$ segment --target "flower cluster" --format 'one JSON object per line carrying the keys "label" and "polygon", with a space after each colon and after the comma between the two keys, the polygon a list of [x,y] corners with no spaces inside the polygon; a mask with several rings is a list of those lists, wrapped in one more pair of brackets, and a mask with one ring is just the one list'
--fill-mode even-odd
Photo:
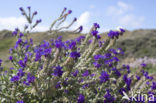
{"label": "flower cluster", "polygon": [[33,83],[35,79],[35,77],[29,73],[27,74],[27,78],[24,82],[23,80],[23,84],[28,85],[29,87],[30,83]]}
{"label": "flower cluster", "polygon": [[62,68],[63,67],[57,66],[56,68],[55,66],[54,73],[52,73],[52,75],[56,76],[60,76],[58,77],[62,76],[63,73]]}
{"label": "flower cluster", "polygon": [[120,28],[120,31],[114,31],[110,30],[108,33],[108,37],[113,38],[111,39],[115,38],[118,38],[121,34],[122,36],[125,31],[124,29]]}
{"label": "flower cluster", "polygon": [[115,65],[118,61],[119,63],[119,60],[117,56],[122,55],[123,55],[123,51],[119,48],[118,49],[114,50],[116,49],[110,49],[109,52],[104,54],[105,55],[98,54],[94,56],[94,62],[93,63],[96,68],[99,68],[104,66],[107,67],[112,67],[114,63]]}
{"label": "flower cluster", "polygon": [[[14,47],[10,49],[10,55],[8,59],[10,60],[13,66],[1,75],[0,86],[0,90],[2,94],[0,92],[0,100],[6,102],[27,103],[38,102],[47,103],[51,102],[58,103],[77,103],[117,103],[115,102],[124,103],[128,103],[128,101],[124,102],[122,99],[123,93],[128,93],[126,94],[131,95],[130,90],[133,89],[134,91],[139,90],[152,94],[151,91],[155,92],[156,88],[156,82],[152,81],[155,79],[147,71],[143,70],[138,70],[135,74],[131,71],[131,67],[128,65],[121,65],[119,57],[125,54],[121,48],[114,49],[110,48],[116,43],[116,39],[118,39],[125,31],[124,29],[120,29],[120,31],[109,31],[107,40],[102,40],[101,36],[98,31],[100,27],[99,23],[94,23],[89,33],[85,35],[81,35],[77,38],[65,41],[62,37],[58,35],[58,32],[64,29],[68,29],[72,24],[78,20],[75,17],[71,24],[66,27],[59,27],[66,19],[68,15],[72,13],[71,9],[66,12],[67,8],[64,8],[60,16],[52,23],[48,34],[53,34],[54,38],[44,41],[38,44],[33,42],[33,39],[30,38],[31,34],[30,33],[32,29],[36,27],[42,20],[37,20],[33,25],[33,19],[35,15],[38,15],[36,11],[29,15],[32,7],[28,7],[28,14],[22,7],[20,10],[27,20],[30,25],[24,27],[24,31],[22,33],[19,29],[15,29],[11,35],[16,36],[17,40]],[[83,29],[82,25],[80,27],[72,33],[80,33]],[[142,69],[146,67],[145,64],[141,64]],[[52,30],[55,25],[56,30]],[[1,67],[2,60],[0,60],[0,65]],[[29,28],[31,30],[26,30]]]}
{"label": "flower cluster", "polygon": [[22,69],[19,69],[16,75],[11,78],[12,83],[13,82],[17,82],[18,81],[24,76],[25,72],[24,73]]}

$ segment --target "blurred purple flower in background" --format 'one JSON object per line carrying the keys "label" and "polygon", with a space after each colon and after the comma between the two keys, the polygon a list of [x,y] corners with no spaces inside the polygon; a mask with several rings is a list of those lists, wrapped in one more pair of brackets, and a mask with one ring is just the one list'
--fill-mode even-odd
{"label": "blurred purple flower in background", "polygon": [[85,98],[83,94],[80,94],[78,98],[77,103],[84,103],[85,102]]}

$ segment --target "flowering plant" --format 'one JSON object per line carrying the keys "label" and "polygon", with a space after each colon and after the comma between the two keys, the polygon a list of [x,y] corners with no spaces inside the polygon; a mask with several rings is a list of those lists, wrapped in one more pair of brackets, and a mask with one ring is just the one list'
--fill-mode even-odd
{"label": "flowering plant", "polygon": [[[150,93],[155,95],[156,87],[156,82],[153,82],[153,77],[148,74],[148,72],[141,70],[132,75],[129,65],[119,65],[119,57],[125,53],[120,48],[114,49],[111,48],[116,42],[117,39],[124,34],[125,30],[121,29],[118,31],[113,31],[111,30],[108,34],[108,40],[102,40],[98,30],[100,27],[98,23],[94,23],[92,27],[87,35],[82,35],[77,38],[71,40],[63,41],[62,37],[59,37],[56,33],[62,30],[70,28],[76,21],[76,17],[67,27],[60,27],[61,25],[72,12],[71,10],[64,9],[58,19],[55,20],[51,25],[48,34],[50,35],[54,35],[58,38],[53,38],[46,42],[46,40],[39,44],[34,44],[32,39],[30,33],[41,21],[41,19],[37,20],[33,24],[34,16],[38,14],[36,11],[31,14],[31,7],[28,7],[28,14],[22,7],[20,10],[27,20],[29,24],[24,27],[24,31],[22,33],[19,29],[15,29],[12,34],[17,37],[17,41],[14,47],[10,49],[10,54],[9,59],[12,63],[13,67],[5,71],[1,71],[0,80],[0,101],[6,103],[10,102],[25,103],[68,103],[109,103],[126,103],[129,101],[121,99],[125,94],[129,95],[131,94],[130,89],[135,91],[139,89],[142,92]],[[80,26],[78,29],[74,30],[73,33],[80,33],[84,27]],[[0,59],[0,66],[2,62]],[[138,96],[137,102],[139,98]]]}

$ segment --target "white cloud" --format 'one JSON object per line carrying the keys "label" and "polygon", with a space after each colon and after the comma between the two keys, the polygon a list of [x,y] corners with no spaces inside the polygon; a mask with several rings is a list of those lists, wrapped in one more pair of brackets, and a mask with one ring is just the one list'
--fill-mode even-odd
{"label": "white cloud", "polygon": [[[13,30],[18,27],[19,29],[23,30],[25,24],[27,24],[27,22],[25,18],[23,17],[0,17],[0,30],[6,29],[9,30]],[[44,31],[48,30],[48,26],[42,25],[39,24],[33,31]]]}
{"label": "white cloud", "polygon": [[121,15],[133,9],[133,7],[132,6],[120,1],[118,2],[117,3],[115,6],[112,6],[108,7],[107,12],[107,14],[111,16],[114,15],[114,16]]}
{"label": "white cloud", "polygon": [[120,17],[119,22],[120,20],[120,24],[127,27],[127,26],[134,27],[138,27],[142,25],[144,21],[144,17],[143,16],[139,16],[139,17],[132,14],[130,15],[131,14],[127,14],[127,15]]}
{"label": "white cloud", "polygon": [[[90,12],[86,11],[87,12],[83,12],[77,20],[77,22],[73,25],[71,29],[74,30],[78,28],[78,27],[82,25],[83,27],[83,31],[81,32],[85,33],[89,32],[90,27],[88,25],[90,17]],[[66,22],[65,23],[64,25],[70,24]]]}
{"label": "white cloud", "polygon": [[76,24],[76,28],[77,27],[81,25],[83,26],[83,33],[89,32],[89,26],[87,25],[89,21],[90,17],[90,12],[86,11],[87,12],[82,13],[78,19]]}
{"label": "white cloud", "polygon": [[124,11],[132,10],[134,8],[132,6],[120,1],[118,1],[117,6],[118,4],[118,8],[119,6],[121,10],[122,9]]}
{"label": "white cloud", "polygon": [[116,5],[112,6],[110,6],[107,8],[107,12],[108,16],[111,16],[113,20],[117,21],[117,23],[121,26],[125,28],[132,28],[141,27],[144,22],[145,18],[142,16],[138,16],[131,12],[135,9],[134,8],[132,5],[119,1],[118,1]]}
{"label": "white cloud", "polygon": [[23,27],[26,22],[26,19],[23,17],[0,17],[0,30],[4,29],[13,30],[17,27],[19,27],[19,28]]}
{"label": "white cloud", "polygon": [[40,24],[32,31],[38,31],[43,32],[44,31],[48,31],[49,27],[45,25],[40,25]]}
{"label": "white cloud", "polygon": [[77,21],[77,25],[86,25],[89,21],[90,14],[87,10],[86,12],[82,13],[78,19]]}

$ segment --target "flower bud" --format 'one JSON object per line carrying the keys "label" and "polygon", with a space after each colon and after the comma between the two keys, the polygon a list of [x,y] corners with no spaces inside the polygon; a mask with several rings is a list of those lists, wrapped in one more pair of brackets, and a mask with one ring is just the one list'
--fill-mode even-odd
{"label": "flower bud", "polygon": [[36,10],[33,14],[33,15],[37,15],[37,11]]}
{"label": "flower bud", "polygon": [[22,13],[24,10],[21,6],[19,9]]}
{"label": "flower bud", "polygon": [[77,21],[77,20],[76,16],[73,21]]}
{"label": "flower bud", "polygon": [[68,10],[66,9],[68,8],[64,7],[64,11]]}
{"label": "flower bud", "polygon": [[30,6],[27,7],[29,11],[31,8]]}
{"label": "flower bud", "polygon": [[70,10],[69,9],[68,14],[71,14],[72,12],[72,10]]}

